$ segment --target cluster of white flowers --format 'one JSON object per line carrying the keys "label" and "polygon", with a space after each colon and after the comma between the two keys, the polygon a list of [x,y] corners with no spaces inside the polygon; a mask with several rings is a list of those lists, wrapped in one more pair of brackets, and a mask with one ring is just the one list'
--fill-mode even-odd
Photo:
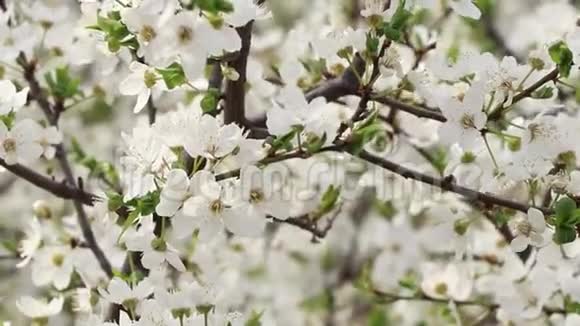
{"label": "cluster of white flowers", "polygon": [[58,145],[62,140],[62,134],[54,127],[45,128],[35,121],[31,119],[23,119],[14,121],[12,117],[26,104],[29,90],[28,87],[18,91],[13,83],[9,80],[0,80],[0,110],[0,115],[5,116],[6,120],[0,121],[0,158],[10,165],[32,163],[36,161],[42,156],[49,160],[55,157],[55,145]]}
{"label": "cluster of white flowers", "polygon": [[[24,278],[33,282],[8,282],[14,288],[0,287],[3,308],[0,319],[13,325],[166,326],[349,325],[576,325],[580,323],[580,176],[578,160],[580,153],[580,33],[574,1],[408,0],[283,1],[279,0],[0,0],[0,183],[2,235],[0,278]],[[18,272],[6,277],[2,269],[9,263]]]}

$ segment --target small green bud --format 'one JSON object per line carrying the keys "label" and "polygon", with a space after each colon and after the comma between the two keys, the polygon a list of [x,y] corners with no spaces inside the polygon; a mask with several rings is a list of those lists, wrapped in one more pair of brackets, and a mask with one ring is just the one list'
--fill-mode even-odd
{"label": "small green bud", "polygon": [[535,57],[530,57],[532,58],[529,58],[528,62],[533,69],[536,70],[543,70],[545,66],[545,62],[539,58]]}
{"label": "small green bud", "polygon": [[470,152],[466,152],[462,155],[461,159],[461,163],[466,164],[473,163],[476,159],[476,157],[474,153]]}
{"label": "small green bud", "polygon": [[144,72],[144,81],[145,85],[149,88],[151,88],[155,85],[157,81],[157,77],[156,74],[148,70]]}
{"label": "small green bud", "polygon": [[52,211],[48,203],[42,200],[38,200],[33,203],[33,212],[36,217],[43,219],[50,219],[52,216]]}
{"label": "small green bud", "polygon": [[456,221],[455,220],[454,226],[454,230],[457,235],[462,236],[466,233],[468,229],[470,224],[471,224],[471,220],[467,219],[468,218],[464,218]]}
{"label": "small green bud", "polygon": [[507,141],[508,149],[514,152],[519,151],[521,148],[521,139],[519,138],[509,138]]}
{"label": "small green bud", "polygon": [[151,243],[151,247],[156,251],[160,251],[162,252],[167,250],[167,245],[165,241],[163,239],[159,238],[155,238]]}
{"label": "small green bud", "polygon": [[218,15],[208,15],[208,19],[210,24],[216,29],[221,29],[224,23],[224,21],[222,17]]}

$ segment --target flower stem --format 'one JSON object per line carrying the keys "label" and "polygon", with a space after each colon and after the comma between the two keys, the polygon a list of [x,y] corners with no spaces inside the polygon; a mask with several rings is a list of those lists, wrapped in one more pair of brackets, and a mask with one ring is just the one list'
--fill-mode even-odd
{"label": "flower stem", "polygon": [[489,153],[495,168],[497,171],[499,168],[495,157],[487,139],[486,135],[483,135],[483,138],[487,149]]}

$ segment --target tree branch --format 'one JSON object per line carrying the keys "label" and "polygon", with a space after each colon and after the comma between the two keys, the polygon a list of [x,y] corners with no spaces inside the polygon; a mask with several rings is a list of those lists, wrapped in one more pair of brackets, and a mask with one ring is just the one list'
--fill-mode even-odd
{"label": "tree branch", "polygon": [[[24,70],[24,77],[30,88],[29,95],[31,99],[36,101],[44,112],[45,116],[51,125],[58,128],[58,123],[63,103],[59,102],[52,106],[42,90],[35,76],[36,66],[36,61],[28,62],[24,54],[22,52],[17,60]],[[113,270],[111,264],[98,244],[92,231],[89,220],[83,205],[83,201],[76,197],[71,197],[77,214],[77,219],[86,244],[93,253],[102,269],[110,279],[113,277]],[[67,157],[65,146],[62,142],[61,144],[56,145],[56,158],[60,165],[66,180],[67,186],[82,190],[82,183],[80,179],[78,185]]]}
{"label": "tree branch", "polygon": [[405,103],[390,97],[384,96],[375,95],[371,97],[371,100],[401,111],[403,111],[416,116],[420,118],[425,118],[442,122],[446,122],[447,120],[440,112],[426,109],[416,106]]}
{"label": "tree branch", "polygon": [[246,74],[248,57],[250,52],[253,22],[253,20],[244,26],[236,29],[241,39],[241,49],[238,57],[229,65],[238,72],[239,76],[238,80],[228,80],[226,83],[226,92],[225,90],[226,101],[224,109],[224,124],[236,123],[241,126],[245,126],[245,87],[247,79]]}
{"label": "tree branch", "polygon": [[[443,299],[430,297],[423,293],[415,296],[402,296],[402,295],[386,293],[378,290],[373,290],[373,294],[378,297],[387,301],[385,303],[389,303],[397,301],[419,301],[437,303],[448,304],[452,301],[449,299]],[[495,303],[488,303],[480,301],[472,300],[467,300],[463,301],[453,301],[453,303],[459,306],[480,306],[492,310],[500,309],[500,305]],[[544,313],[549,314],[564,314],[566,313],[565,309],[544,307],[543,309]]]}
{"label": "tree branch", "polygon": [[360,86],[360,83],[358,77],[363,75],[365,70],[366,64],[364,60],[360,55],[356,54],[350,67],[345,70],[341,76],[327,81],[309,91],[305,95],[307,101],[310,102],[316,98],[323,97],[329,102],[334,101],[343,96],[357,94]]}
{"label": "tree branch", "polygon": [[76,187],[73,187],[66,183],[62,182],[58,182],[46,176],[40,174],[26,167],[19,164],[11,165],[7,164],[3,159],[0,159],[0,166],[3,166],[6,170],[40,188],[47,191],[60,198],[66,199],[75,200],[87,205],[92,206],[99,197]]}
{"label": "tree branch", "polygon": [[443,190],[452,192],[461,195],[467,199],[473,201],[481,202],[493,206],[499,206],[508,208],[523,212],[527,212],[529,208],[536,208],[548,215],[553,213],[551,209],[544,207],[539,207],[509,200],[502,198],[490,193],[484,193],[455,184],[450,178],[446,178],[440,179],[405,167],[401,165],[385,159],[377,157],[365,151],[357,154],[351,151],[351,154],[377,166],[381,167],[405,178],[414,180],[437,187]]}

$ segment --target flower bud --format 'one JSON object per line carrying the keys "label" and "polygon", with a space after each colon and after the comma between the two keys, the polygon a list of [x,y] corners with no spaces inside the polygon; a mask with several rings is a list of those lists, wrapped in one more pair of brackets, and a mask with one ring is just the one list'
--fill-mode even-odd
{"label": "flower bud", "polygon": [[52,216],[52,211],[50,207],[46,201],[40,200],[38,200],[33,203],[33,211],[35,216],[42,219],[50,219]]}

